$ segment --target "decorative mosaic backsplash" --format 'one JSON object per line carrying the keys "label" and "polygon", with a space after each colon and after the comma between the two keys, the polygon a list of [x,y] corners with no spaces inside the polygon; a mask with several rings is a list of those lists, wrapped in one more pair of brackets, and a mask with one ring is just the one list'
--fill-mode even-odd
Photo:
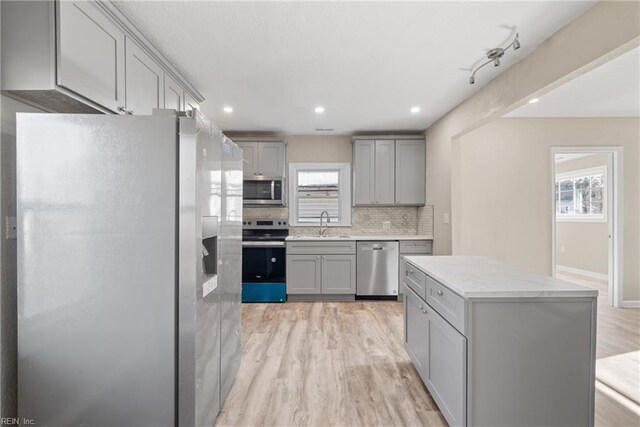
{"label": "decorative mosaic backsplash", "polygon": [[[414,235],[418,234],[432,236],[433,232],[433,206],[418,207],[352,207],[352,227],[328,227],[326,235],[341,235],[345,234],[356,235]],[[273,218],[288,218],[288,208],[244,208],[244,219]],[[318,226],[306,227],[290,227],[290,235],[314,235],[318,233]],[[383,229],[383,221],[390,221],[390,229]]]}

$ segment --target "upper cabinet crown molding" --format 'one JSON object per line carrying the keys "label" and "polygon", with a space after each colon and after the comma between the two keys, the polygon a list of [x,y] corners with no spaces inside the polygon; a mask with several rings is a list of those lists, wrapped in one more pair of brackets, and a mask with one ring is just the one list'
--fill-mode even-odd
{"label": "upper cabinet crown molding", "polygon": [[[165,82],[168,77],[182,89],[181,104],[184,109],[184,99],[189,98],[193,109],[205,99],[110,1],[78,1],[40,0],[1,2],[1,36],[3,60],[1,66],[1,87],[2,93],[49,111],[65,113],[121,113],[150,114],[153,108],[170,108],[165,105]],[[127,71],[127,61],[135,61],[130,67],[138,69],[132,73]],[[135,86],[136,80],[141,86]]]}

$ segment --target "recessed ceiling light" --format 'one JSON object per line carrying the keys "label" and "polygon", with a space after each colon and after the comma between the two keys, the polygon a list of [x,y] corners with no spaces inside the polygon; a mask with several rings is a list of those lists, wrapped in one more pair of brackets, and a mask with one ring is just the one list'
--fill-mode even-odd
{"label": "recessed ceiling light", "polygon": [[225,106],[223,109],[224,112],[227,113],[231,113],[233,112],[233,108],[229,106]]}
{"label": "recessed ceiling light", "polygon": [[539,100],[539,98],[533,98],[529,100],[528,103],[531,104],[537,103]]}
{"label": "recessed ceiling light", "polygon": [[326,109],[322,106],[318,106],[315,108],[315,112],[319,114],[323,113],[325,110]]}
{"label": "recessed ceiling light", "polygon": [[412,107],[411,106],[410,112],[415,114],[416,113],[420,112],[420,107],[416,106]]}

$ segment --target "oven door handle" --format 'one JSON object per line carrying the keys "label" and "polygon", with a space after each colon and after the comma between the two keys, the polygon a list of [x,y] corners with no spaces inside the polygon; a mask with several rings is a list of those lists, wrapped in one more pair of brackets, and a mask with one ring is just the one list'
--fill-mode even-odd
{"label": "oven door handle", "polygon": [[268,242],[264,241],[243,241],[242,244],[243,247],[262,247],[260,248],[269,247],[284,247],[286,246],[285,242],[276,242],[272,241]]}

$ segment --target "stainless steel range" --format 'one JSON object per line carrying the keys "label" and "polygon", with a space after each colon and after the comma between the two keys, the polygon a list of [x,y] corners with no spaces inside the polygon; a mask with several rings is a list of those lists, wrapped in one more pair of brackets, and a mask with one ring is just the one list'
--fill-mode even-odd
{"label": "stainless steel range", "polygon": [[285,240],[289,233],[288,219],[280,219],[254,219],[243,221],[243,233],[242,244],[243,248],[242,287],[242,302],[286,302],[286,249]]}

